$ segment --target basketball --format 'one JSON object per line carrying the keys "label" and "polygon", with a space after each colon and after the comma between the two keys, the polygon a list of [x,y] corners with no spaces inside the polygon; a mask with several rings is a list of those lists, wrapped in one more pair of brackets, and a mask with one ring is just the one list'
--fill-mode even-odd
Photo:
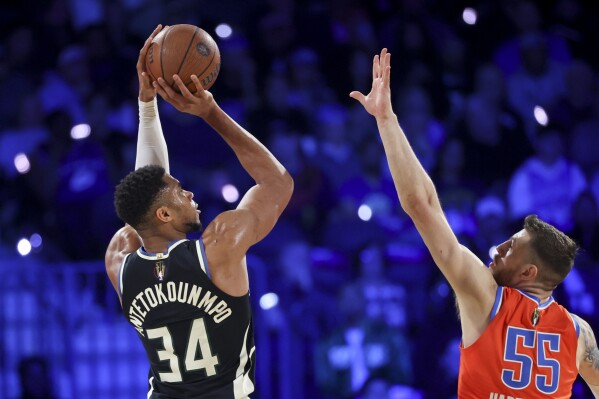
{"label": "basketball", "polygon": [[207,32],[197,26],[186,24],[177,24],[164,29],[152,40],[146,56],[146,70],[153,82],[161,76],[175,91],[180,92],[172,77],[174,73],[178,75],[192,94],[196,91],[196,87],[191,79],[191,75],[195,74],[201,82],[204,89],[209,89],[215,82],[220,69],[220,54],[217,44]]}

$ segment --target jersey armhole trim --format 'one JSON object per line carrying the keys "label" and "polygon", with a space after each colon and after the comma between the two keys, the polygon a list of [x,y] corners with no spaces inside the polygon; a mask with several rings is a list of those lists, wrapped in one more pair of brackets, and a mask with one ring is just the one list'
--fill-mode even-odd
{"label": "jersey armhole trim", "polygon": [[573,323],[576,333],[577,338],[579,337],[580,333],[580,326],[578,322],[574,316],[569,312],[568,313]]}
{"label": "jersey armhole trim", "polygon": [[209,279],[211,279],[210,273],[208,265],[205,254],[205,249],[201,238],[200,237],[197,241],[196,239],[196,244],[200,265],[202,269]]}
{"label": "jersey armhole trim", "polygon": [[130,255],[130,253],[123,258],[123,259],[119,268],[118,274],[119,278],[118,281],[118,294],[120,299],[122,300],[123,286],[123,277],[125,265],[126,260],[127,260]]}
{"label": "jersey armhole trim", "polygon": [[490,315],[490,321],[492,321],[499,311],[502,305],[504,288],[503,286],[498,286],[495,299]]}

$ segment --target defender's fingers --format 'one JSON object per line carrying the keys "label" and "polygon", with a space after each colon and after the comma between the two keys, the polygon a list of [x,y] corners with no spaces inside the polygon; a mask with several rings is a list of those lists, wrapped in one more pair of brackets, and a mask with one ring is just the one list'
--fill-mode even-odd
{"label": "defender's fingers", "polygon": [[365,95],[362,93],[358,91],[351,91],[349,95],[350,97],[358,101],[363,105],[365,100]]}
{"label": "defender's fingers", "polygon": [[389,86],[390,88],[390,73],[391,67],[388,65],[384,67],[384,71],[383,78],[384,86],[388,88]]}

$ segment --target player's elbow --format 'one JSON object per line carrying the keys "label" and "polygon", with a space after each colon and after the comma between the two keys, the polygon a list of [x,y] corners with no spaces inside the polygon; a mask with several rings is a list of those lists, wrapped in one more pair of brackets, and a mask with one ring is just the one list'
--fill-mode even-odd
{"label": "player's elbow", "polygon": [[282,208],[286,207],[286,206],[290,200],[294,190],[294,181],[292,177],[286,169],[281,177],[279,184],[279,188],[278,192],[280,193],[281,197],[281,202]]}
{"label": "player's elbow", "polygon": [[426,217],[430,214],[433,209],[433,200],[430,195],[428,195],[425,193],[409,193],[402,198],[400,198],[400,203],[403,210],[409,215],[411,219],[415,220],[422,219]]}

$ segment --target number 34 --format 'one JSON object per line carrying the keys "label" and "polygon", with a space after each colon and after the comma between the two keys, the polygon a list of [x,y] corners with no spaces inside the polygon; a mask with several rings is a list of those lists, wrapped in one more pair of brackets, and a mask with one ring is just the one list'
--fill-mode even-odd
{"label": "number 34", "polygon": [[[545,394],[552,394],[556,392],[558,388],[560,371],[560,365],[559,361],[549,356],[550,353],[558,353],[560,350],[560,334],[555,334],[538,332],[534,330],[513,327],[509,326],[507,332],[504,354],[504,361],[519,364],[520,374],[518,379],[517,371],[512,368],[504,368],[502,371],[502,380],[504,384],[510,388],[519,390],[528,387],[533,377],[532,373],[533,369],[543,369],[547,370],[545,374],[535,374],[534,379],[536,388],[541,392]],[[537,356],[537,363],[535,366],[532,357],[518,351],[524,348],[533,348]]]}
{"label": "number 34", "polygon": [[[209,343],[206,328],[203,319],[199,318],[193,321],[187,347],[185,359],[185,371],[191,371],[205,369],[207,376],[212,376],[216,374],[216,366],[219,364],[217,356],[213,356]],[[178,358],[174,351],[172,337],[167,327],[162,327],[146,330],[149,339],[162,339],[164,350],[157,350],[159,361],[168,360],[171,368],[171,372],[162,372],[158,373],[161,381],[166,382],[182,382],[182,377]],[[201,359],[195,359],[199,347]]]}

